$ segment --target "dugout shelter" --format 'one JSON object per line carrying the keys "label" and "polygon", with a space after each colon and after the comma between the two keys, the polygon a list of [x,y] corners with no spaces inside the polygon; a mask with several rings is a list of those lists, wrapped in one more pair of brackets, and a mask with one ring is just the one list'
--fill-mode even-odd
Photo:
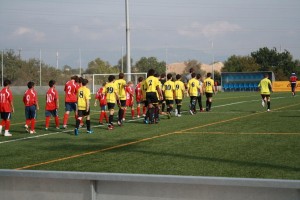
{"label": "dugout shelter", "polygon": [[222,72],[221,75],[221,85],[224,92],[237,91],[257,91],[258,89],[258,85],[260,81],[264,76],[265,72],[269,74],[269,78],[273,83],[275,80],[275,76],[273,72],[271,71],[263,71],[261,72]]}

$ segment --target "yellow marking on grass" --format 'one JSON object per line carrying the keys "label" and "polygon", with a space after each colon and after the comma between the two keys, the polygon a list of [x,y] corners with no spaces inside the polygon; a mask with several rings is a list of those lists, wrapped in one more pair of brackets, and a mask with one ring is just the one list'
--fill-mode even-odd
{"label": "yellow marking on grass", "polygon": [[[229,119],[211,123],[185,129],[164,134],[142,139],[135,141],[122,144],[106,148],[88,152],[83,153],[70,156],[56,159],[30,165],[25,166],[18,168],[16,168],[16,170],[20,170],[27,169],[35,167],[49,164],[62,161],[85,156],[94,154],[111,150],[124,147],[127,146],[132,145],[151,140],[164,137],[171,135],[179,134],[183,134],[188,131],[196,129],[224,123],[237,120],[256,115],[266,113],[266,111],[262,112],[260,112],[247,115],[238,117],[236,117]],[[273,110],[276,110],[284,109],[286,108],[295,106],[300,105],[300,103],[292,105],[286,106],[279,108]]]}

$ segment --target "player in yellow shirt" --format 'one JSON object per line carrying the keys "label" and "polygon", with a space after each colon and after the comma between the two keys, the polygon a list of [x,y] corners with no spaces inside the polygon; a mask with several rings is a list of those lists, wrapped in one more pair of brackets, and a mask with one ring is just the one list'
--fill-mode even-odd
{"label": "player in yellow shirt", "polygon": [[110,81],[106,84],[104,89],[103,92],[106,96],[108,110],[109,112],[109,118],[108,129],[111,130],[115,127],[113,125],[114,109],[115,105],[118,100],[118,104],[120,104],[119,99],[118,93],[118,89],[115,83],[114,84],[115,77],[114,75],[110,75],[108,78],[108,81]]}
{"label": "player in yellow shirt", "polygon": [[188,93],[190,97],[190,114],[192,115],[196,113],[196,103],[199,87],[199,82],[196,78],[195,79],[196,75],[194,72],[191,74],[191,78],[188,82],[187,87]]}
{"label": "player in yellow shirt", "polygon": [[118,125],[121,126],[123,121],[123,118],[126,106],[126,93],[125,89],[126,85],[127,85],[125,80],[124,79],[124,73],[119,73],[119,79],[115,81],[115,84],[118,90],[118,94],[120,101],[119,109],[118,114]]}
{"label": "player in yellow shirt", "polygon": [[270,111],[270,94],[272,90],[272,84],[270,80],[269,79],[269,75],[266,73],[264,76],[264,77],[260,82],[258,86],[258,87],[260,90],[261,95],[262,99],[262,105],[264,108],[266,101],[267,103],[267,111]]}
{"label": "player in yellow shirt", "polygon": [[206,97],[206,111],[210,111],[211,109],[212,103],[212,99],[213,95],[215,92],[214,81],[211,77],[212,74],[211,73],[207,73],[207,76],[205,80],[204,79],[203,88],[203,92],[205,93]]}
{"label": "player in yellow shirt", "polygon": [[91,98],[90,89],[86,87],[88,80],[86,79],[82,79],[82,86],[78,89],[77,96],[77,108],[76,112],[77,112],[76,126],[74,130],[74,134],[77,136],[78,135],[80,122],[85,117],[86,117],[87,133],[91,133],[93,132],[90,128],[90,100]]}
{"label": "player in yellow shirt", "polygon": [[167,107],[167,115],[170,120],[172,110],[173,110],[174,99],[175,93],[175,86],[173,81],[172,80],[172,74],[168,73],[170,74],[167,74],[167,80],[164,84],[162,89],[163,91],[163,92]]}
{"label": "player in yellow shirt", "polygon": [[[146,98],[148,109],[144,122],[147,123],[153,123],[157,122],[155,118],[155,116],[158,116],[159,109],[158,108],[158,98],[157,93],[158,91],[159,98],[162,99],[162,94],[161,90],[159,86],[160,82],[159,82],[158,78],[154,77],[155,71],[154,69],[149,69],[147,74],[147,78],[145,81],[146,94]],[[148,120],[149,118],[149,122]]]}
{"label": "player in yellow shirt", "polygon": [[176,76],[176,81],[174,82],[175,88],[175,102],[177,106],[177,108],[175,110],[175,116],[181,117],[181,111],[182,101],[184,96],[185,88],[184,84],[181,80],[181,76],[182,75],[178,74]]}

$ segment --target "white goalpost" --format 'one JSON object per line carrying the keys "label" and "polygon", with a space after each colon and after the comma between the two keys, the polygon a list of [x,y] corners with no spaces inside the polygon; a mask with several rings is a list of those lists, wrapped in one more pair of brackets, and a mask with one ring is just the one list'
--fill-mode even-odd
{"label": "white goalpost", "polygon": [[[116,74],[91,74],[92,76],[92,93],[95,94],[96,90],[100,87],[101,87],[103,83],[107,82],[108,80],[109,75],[115,75],[117,80],[118,78],[119,73],[114,73]],[[138,73],[124,73],[125,77],[125,79],[127,82],[126,77],[129,75],[131,75],[131,81],[136,85],[138,83],[138,79],[139,77],[143,77],[145,79],[147,77],[147,73],[145,72],[142,72]]]}

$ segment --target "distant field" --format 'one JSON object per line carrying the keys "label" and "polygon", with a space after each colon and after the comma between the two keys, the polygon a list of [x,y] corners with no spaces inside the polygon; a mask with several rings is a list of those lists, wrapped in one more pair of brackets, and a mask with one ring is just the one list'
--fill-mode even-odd
{"label": "distant field", "polygon": [[[99,107],[93,107],[92,116],[93,134],[86,134],[85,129],[80,129],[80,133],[77,137],[73,135],[74,122],[73,113],[70,118],[68,129],[56,130],[52,118],[50,130],[44,131],[44,96],[39,98],[42,109],[38,112],[37,134],[30,135],[24,131],[24,107],[19,96],[15,96],[15,103],[16,111],[13,115],[11,130],[13,137],[0,137],[0,169],[20,169],[101,172],[184,175],[205,176],[240,177],[259,178],[300,179],[300,101],[299,97],[292,98],[290,93],[276,93],[272,94],[271,112],[267,112],[261,105],[259,93],[253,92],[234,92],[232,93],[218,93],[214,98],[212,112],[198,113],[192,116],[187,112],[188,104],[187,98],[183,107],[185,111],[181,118],[175,117],[168,119],[163,115],[159,124],[155,125],[144,125],[141,119],[129,120],[128,116],[124,127],[117,127],[112,131],[108,131],[106,126],[98,126]],[[62,120],[64,110],[63,95],[61,95],[61,104],[60,115]]]}

